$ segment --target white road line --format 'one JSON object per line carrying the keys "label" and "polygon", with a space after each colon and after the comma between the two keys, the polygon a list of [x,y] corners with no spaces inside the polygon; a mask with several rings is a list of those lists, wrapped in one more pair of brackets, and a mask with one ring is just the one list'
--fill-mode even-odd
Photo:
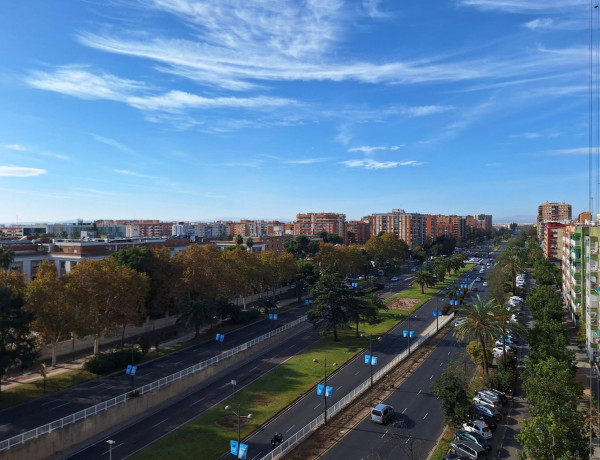
{"label": "white road line", "polygon": [[52,404],[56,402],[57,401],[53,399],[44,403],[40,404],[40,406],[44,406],[50,404]]}
{"label": "white road line", "polygon": [[164,418],[166,419],[162,420],[151,427],[153,428],[163,423],[169,419],[170,418]]}
{"label": "white road line", "polygon": [[259,452],[256,456],[251,459],[254,460],[258,458],[262,458],[261,456],[262,452],[263,451]]}
{"label": "white road line", "polygon": [[406,411],[407,409],[407,406],[402,412],[403,415]]}
{"label": "white road line", "polygon": [[316,406],[312,409],[315,410],[320,407],[320,404]]}
{"label": "white road line", "polygon": [[340,387],[337,387],[338,392],[342,387],[343,386],[338,386]]}
{"label": "white road line", "polygon": [[427,412],[423,418],[423,421],[428,415],[428,414]]}
{"label": "white road line", "polygon": [[49,410],[53,410],[64,406],[70,404],[70,402],[66,402],[62,404],[52,408]]}
{"label": "white road line", "polygon": [[382,435],[380,438],[383,439],[381,438],[385,437],[389,430],[386,430]]}
{"label": "white road line", "polygon": [[[125,444],[124,443],[124,442],[116,444],[112,447],[112,450],[114,450],[119,447]],[[105,455],[109,453],[110,451],[110,449],[102,453],[102,455]]]}
{"label": "white road line", "polygon": [[358,375],[360,372],[361,371],[357,371],[354,375]]}
{"label": "white road line", "polygon": [[417,395],[421,394],[422,389],[421,388],[417,394],[419,394]]}
{"label": "white road line", "polygon": [[406,445],[410,440],[412,438],[411,437],[407,438],[407,440],[405,442]]}
{"label": "white road line", "polygon": [[445,363],[441,362],[440,362],[440,367]]}
{"label": "white road line", "polygon": [[191,407],[203,401],[203,398],[202,398],[200,399],[199,399],[190,405],[190,407]]}
{"label": "white road line", "polygon": [[286,433],[290,431],[291,429],[295,427],[295,425],[292,425],[287,431],[286,429]]}

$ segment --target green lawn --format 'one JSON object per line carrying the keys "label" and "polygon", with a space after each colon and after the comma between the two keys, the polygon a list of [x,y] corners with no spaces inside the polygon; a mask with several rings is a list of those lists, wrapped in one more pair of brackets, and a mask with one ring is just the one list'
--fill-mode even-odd
{"label": "green lawn", "polygon": [[[247,436],[305,393],[313,390],[315,385],[323,378],[325,356],[327,360],[327,370],[329,374],[363,350],[369,344],[365,337],[356,337],[356,330],[352,328],[340,332],[340,342],[335,342],[328,335],[305,351],[286,362],[236,394],[236,402],[230,398],[218,406],[208,410],[200,416],[133,457],[135,459],[151,459],[162,460],[166,458],[183,459],[187,458],[210,459],[219,458],[228,448],[230,439],[235,439],[237,435],[237,418],[225,410],[225,405],[231,405],[243,415],[252,414],[252,420],[242,419],[241,437]],[[438,287],[428,289],[424,295],[420,293],[420,287],[411,288],[392,297],[417,298],[421,301],[410,311],[400,312],[396,310],[381,312],[381,322],[375,325],[360,324],[360,334],[375,336],[386,333],[405,317],[420,306],[433,295],[450,284],[470,268],[465,268]],[[250,452],[250,456],[256,455]]]}
{"label": "green lawn", "polygon": [[49,377],[46,381],[46,392],[44,392],[44,384],[42,378],[30,383],[26,383],[2,392],[0,400],[0,410],[41,397],[46,396],[50,393],[62,390],[69,387],[92,380],[99,377],[89,372],[82,369],[65,372]]}

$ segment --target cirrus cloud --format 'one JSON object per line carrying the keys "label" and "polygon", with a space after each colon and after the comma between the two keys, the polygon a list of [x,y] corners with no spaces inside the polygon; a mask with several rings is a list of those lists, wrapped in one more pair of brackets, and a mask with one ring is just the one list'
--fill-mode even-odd
{"label": "cirrus cloud", "polygon": [[419,166],[424,163],[414,160],[410,160],[398,162],[399,161],[377,161],[370,159],[356,159],[354,160],[350,160],[342,161],[341,163],[350,168],[361,168],[371,170],[385,169],[394,168],[400,166]]}
{"label": "cirrus cloud", "polygon": [[36,168],[22,167],[14,166],[0,166],[0,176],[7,177],[31,177],[46,174],[47,170]]}

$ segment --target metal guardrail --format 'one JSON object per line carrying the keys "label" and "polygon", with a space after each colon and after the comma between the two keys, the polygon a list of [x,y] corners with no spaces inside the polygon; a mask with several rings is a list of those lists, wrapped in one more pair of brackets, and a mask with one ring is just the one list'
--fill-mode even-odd
{"label": "metal guardrail", "polygon": [[0,441],[0,452],[14,447],[71,424],[95,415],[125,402],[135,396],[139,396],[157,389],[200,371],[217,363],[233,356],[300,324],[306,320],[308,316],[303,316],[281,327],[269,332],[216,356],[197,364],[128,392],[80,411],[44,425],[4,440]]}
{"label": "metal guardrail", "polygon": [[[281,457],[302,440],[320,427],[324,422],[324,415],[321,414],[298,431],[292,435],[285,441],[268,454],[261,458],[261,460],[275,460]],[[327,410],[327,415],[328,419],[332,417],[349,404],[370,387],[370,377]],[[408,356],[408,350],[406,350],[398,355],[389,363],[377,372],[373,374],[373,382],[377,381],[384,377],[389,371]],[[418,348],[432,336],[437,333],[437,329],[432,329],[429,333],[417,339],[411,346],[411,353]],[[451,315],[446,317],[438,323],[440,328],[451,322],[455,316]]]}

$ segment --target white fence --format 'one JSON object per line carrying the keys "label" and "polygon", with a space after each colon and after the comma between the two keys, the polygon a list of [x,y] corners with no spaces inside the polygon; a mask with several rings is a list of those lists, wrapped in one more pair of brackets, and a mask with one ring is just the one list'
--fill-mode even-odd
{"label": "white fence", "polygon": [[132,397],[142,395],[172,383],[187,376],[191,375],[219,362],[229,358],[236,354],[246,350],[272,337],[298,325],[305,321],[308,317],[302,316],[294,321],[216,356],[163,378],[145,385],[134,390],[98,404],[55,421],[4,440],[0,442],[0,452],[34,439],[70,424],[74,423],[95,415],[125,402]]}
{"label": "white fence", "polygon": [[[268,454],[260,460],[274,460],[280,458],[299,443],[307,436],[320,427],[324,422],[324,415],[321,414],[294,434]],[[328,420],[353,401],[362,393],[370,387],[370,377],[340,400],[331,407],[326,410]],[[384,367],[373,374],[373,382],[377,381],[383,377],[394,367],[408,356],[408,350],[405,350]],[[411,346],[411,353],[418,348],[432,336],[437,333],[437,329],[432,329],[429,333],[417,339]],[[453,315],[449,315],[439,322],[439,328],[443,327],[453,319]]]}

